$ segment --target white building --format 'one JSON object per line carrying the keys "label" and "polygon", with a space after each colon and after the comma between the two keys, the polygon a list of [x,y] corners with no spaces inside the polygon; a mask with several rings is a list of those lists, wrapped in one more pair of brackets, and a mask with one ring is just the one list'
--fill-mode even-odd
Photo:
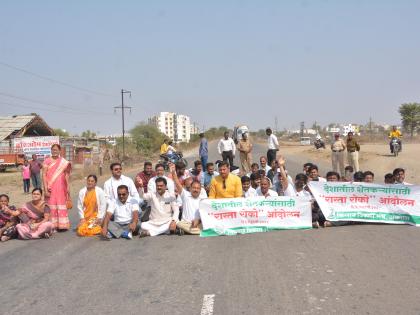
{"label": "white building", "polygon": [[169,112],[160,112],[159,114],[148,119],[148,123],[155,126],[163,133],[177,143],[182,142],[189,142],[191,134],[191,126],[190,117],[185,115]]}

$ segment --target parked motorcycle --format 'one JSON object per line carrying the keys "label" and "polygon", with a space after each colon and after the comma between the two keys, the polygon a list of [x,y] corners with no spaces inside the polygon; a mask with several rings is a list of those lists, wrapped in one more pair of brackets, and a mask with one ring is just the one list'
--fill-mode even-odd
{"label": "parked motorcycle", "polygon": [[175,164],[181,161],[185,166],[186,168],[188,164],[188,163],[186,159],[183,158],[183,156],[182,152],[174,152],[169,156],[166,154],[161,154],[160,157],[161,158],[159,162],[160,163],[164,165],[165,170],[169,170],[169,163],[171,163]]}
{"label": "parked motorcycle", "polygon": [[325,146],[325,142],[321,139],[317,139],[314,141],[314,145],[316,149],[320,149],[321,148],[325,149],[326,148]]}

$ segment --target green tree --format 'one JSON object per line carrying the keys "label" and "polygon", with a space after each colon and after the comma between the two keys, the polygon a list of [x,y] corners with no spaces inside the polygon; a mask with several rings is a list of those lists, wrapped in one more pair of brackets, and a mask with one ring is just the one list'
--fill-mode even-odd
{"label": "green tree", "polygon": [[81,137],[88,138],[88,139],[95,138],[96,138],[97,134],[94,132],[90,130],[85,130],[87,131],[83,131],[81,135]]}
{"label": "green tree", "polygon": [[68,137],[69,135],[69,134],[66,130],[59,128],[55,128],[57,129],[53,129],[53,130],[55,134],[56,135],[62,137]]}
{"label": "green tree", "polygon": [[399,110],[398,110],[401,116],[401,119],[403,127],[407,132],[409,132],[412,138],[417,129],[420,125],[420,103],[405,103],[401,105],[400,104]]}
{"label": "green tree", "polygon": [[152,125],[148,125],[144,123],[140,123],[129,131],[132,137],[132,141],[135,145],[137,152],[150,153],[159,151],[161,145],[166,137],[166,135],[160,132],[157,127]]}

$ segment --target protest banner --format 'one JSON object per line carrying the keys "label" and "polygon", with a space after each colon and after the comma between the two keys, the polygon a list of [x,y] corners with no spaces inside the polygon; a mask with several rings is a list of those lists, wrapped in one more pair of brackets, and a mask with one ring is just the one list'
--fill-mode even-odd
{"label": "protest banner", "polygon": [[200,202],[200,213],[203,229],[200,236],[204,237],[222,235],[231,235],[260,232],[264,232],[272,230],[289,229],[308,229],[312,228],[312,218],[311,205],[308,200],[292,197],[253,197],[249,198],[209,199],[205,199]]}
{"label": "protest banner", "polygon": [[420,186],[396,185],[384,185],[368,183],[318,182],[310,182],[309,186],[326,219],[330,221],[351,221],[402,224],[420,225]]}
{"label": "protest banner", "polygon": [[40,136],[38,137],[30,137],[14,138],[12,142],[13,148],[18,151],[22,151],[28,159],[31,158],[32,154],[37,154],[41,160],[42,159],[51,154],[51,146],[54,144],[59,144],[59,136]]}

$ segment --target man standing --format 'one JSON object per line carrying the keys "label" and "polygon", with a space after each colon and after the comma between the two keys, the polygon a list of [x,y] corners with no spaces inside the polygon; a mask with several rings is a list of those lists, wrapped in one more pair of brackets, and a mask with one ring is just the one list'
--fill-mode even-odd
{"label": "man standing", "polygon": [[345,142],[341,139],[339,134],[337,132],[334,136],[334,139],[331,145],[332,155],[331,154],[332,161],[332,165],[333,171],[338,172],[338,167],[340,170],[340,176],[344,177],[344,152],[346,148],[346,146]]}
{"label": "man standing", "polygon": [[135,185],[132,179],[126,176],[122,175],[122,166],[120,162],[115,162],[110,165],[110,169],[112,174],[111,178],[107,180],[104,184],[104,190],[105,196],[108,206],[111,204],[111,201],[117,201],[118,197],[117,190],[119,186],[124,185],[127,187],[130,197],[135,199],[139,205],[140,201],[140,198]]}
{"label": "man standing", "polygon": [[240,151],[241,173],[244,175],[250,172],[252,160],[252,155],[251,153],[252,149],[252,145],[248,137],[248,133],[243,133],[238,146],[238,150]]}
{"label": "man standing", "polygon": [[[147,186],[151,178],[152,178],[157,175],[156,174],[153,170],[152,163],[148,161],[147,160],[144,164],[144,169],[143,171],[138,173],[136,177],[136,180],[138,176],[139,177],[141,178],[144,185],[144,192],[147,193]],[[139,186],[137,179],[135,183],[136,188],[140,187]]]}
{"label": "man standing", "polygon": [[354,138],[353,132],[348,132],[347,137],[346,145],[347,147],[347,151],[348,165],[353,167],[353,170],[358,171],[359,171],[359,163],[358,158],[359,158],[358,154],[360,150],[360,146],[358,142]]}
{"label": "man standing", "polygon": [[35,154],[32,155],[32,159],[29,163],[30,172],[31,176],[32,186],[35,188],[42,188],[42,183],[40,174],[42,167],[42,163],[37,159],[37,155]]}
{"label": "man standing", "polygon": [[202,167],[205,167],[207,165],[208,157],[208,142],[206,138],[204,133],[200,133],[199,135],[200,139],[199,153],[199,157],[201,161],[202,165]]}
{"label": "man standing", "polygon": [[221,139],[218,144],[218,153],[222,155],[222,159],[224,162],[228,161],[229,163],[229,167],[232,168],[233,164],[233,160],[235,156],[236,150],[236,146],[232,138],[229,137],[229,132],[225,130],[224,134],[224,138]]}
{"label": "man standing", "polygon": [[182,203],[182,216],[181,221],[177,222],[177,227],[183,231],[188,234],[199,235],[202,228],[199,211],[199,204],[201,200],[207,198],[206,194],[201,194],[201,186],[200,182],[196,180],[192,180],[188,191],[186,187],[184,188],[178,178],[177,173],[175,167],[171,164],[170,168],[176,187],[181,199]]}
{"label": "man standing", "polygon": [[242,197],[242,188],[241,179],[237,176],[230,173],[229,165],[226,161],[219,163],[219,173],[221,174],[213,178],[210,185],[209,198],[213,199],[228,198],[237,198]]}
{"label": "man standing", "polygon": [[209,193],[210,185],[212,178],[219,175],[219,173],[215,171],[214,170],[214,164],[210,162],[206,164],[206,172],[204,172],[201,178],[201,184],[204,188],[206,190],[207,194]]}
{"label": "man standing", "polygon": [[[129,196],[129,188],[125,185],[119,185],[117,191],[118,199],[111,201],[105,216],[102,229],[102,236],[107,239],[116,238],[120,238],[132,239],[133,234],[137,234],[139,230],[139,206],[137,200]],[[113,221],[111,221],[111,216],[115,217]]]}
{"label": "man standing", "polygon": [[150,191],[144,194],[143,185],[140,178],[139,181],[140,186],[139,191],[141,197],[150,204],[151,208],[150,217],[149,221],[141,223],[141,232],[140,236],[154,236],[162,234],[168,234],[176,231],[179,214],[179,207],[176,201],[176,198],[174,194],[167,191],[167,182],[164,177],[160,177],[155,180],[156,190],[155,192]]}
{"label": "man standing", "polygon": [[272,160],[275,160],[276,158],[276,154],[279,149],[279,145],[277,137],[273,133],[271,128],[267,128],[266,130],[266,134],[268,137],[268,147],[267,156],[268,164],[271,165]]}

